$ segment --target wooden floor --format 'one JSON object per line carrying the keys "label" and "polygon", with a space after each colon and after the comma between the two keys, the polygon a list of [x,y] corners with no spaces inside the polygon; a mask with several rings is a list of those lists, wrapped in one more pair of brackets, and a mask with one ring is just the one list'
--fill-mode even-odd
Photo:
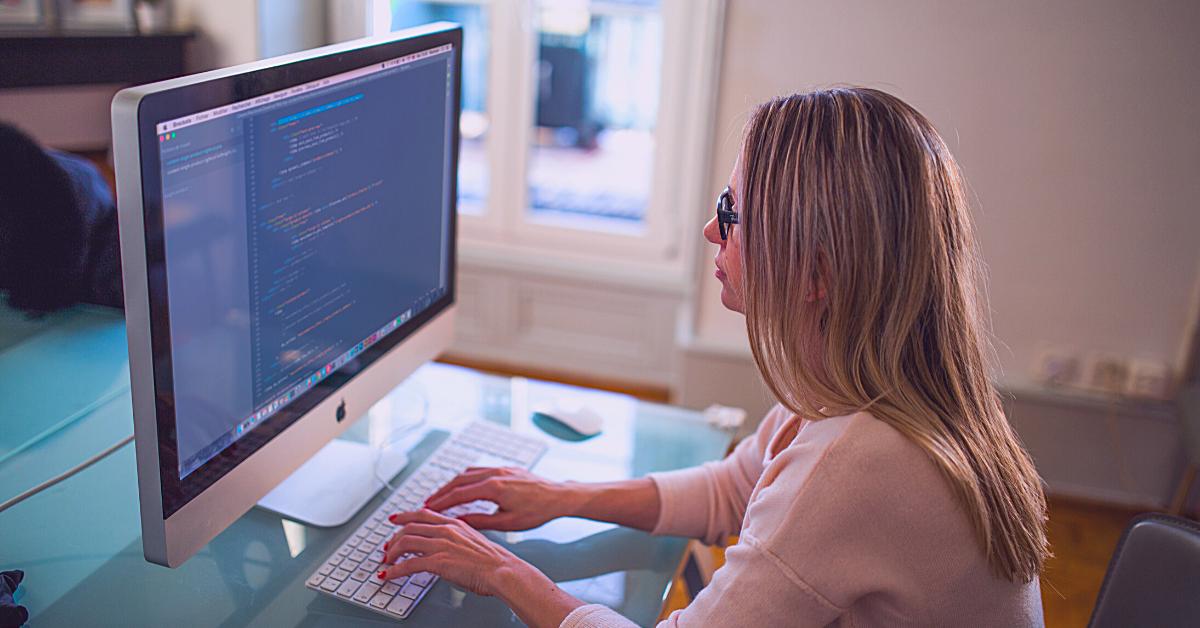
{"label": "wooden floor", "polygon": [[1043,606],[1047,628],[1070,628],[1086,626],[1106,572],[1107,566],[1121,534],[1130,519],[1140,512],[1116,507],[1078,502],[1059,498],[1050,498],[1048,534],[1054,556],[1046,564],[1041,580]]}

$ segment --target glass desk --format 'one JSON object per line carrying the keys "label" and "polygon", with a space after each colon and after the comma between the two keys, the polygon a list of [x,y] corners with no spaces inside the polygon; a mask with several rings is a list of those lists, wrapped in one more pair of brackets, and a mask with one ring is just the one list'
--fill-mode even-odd
{"label": "glass desk", "polygon": [[[180,568],[172,570],[145,562],[142,553],[133,446],[127,446],[84,472],[0,514],[0,570],[22,569],[27,573],[18,600],[31,611],[30,625],[210,625],[319,626],[376,625],[389,620],[305,589],[304,581],[383,498],[381,493],[349,523],[339,528],[308,527],[255,507]],[[413,398],[429,401],[426,421],[394,445],[410,449],[411,464],[396,477],[402,480],[453,430],[477,417],[544,439],[551,447],[533,470],[550,478],[600,481],[640,476],[647,472],[695,465],[724,455],[733,434],[706,424],[698,412],[640,401],[624,395],[523,379],[496,377],[461,368],[430,363],[350,427],[344,438],[376,444],[388,442],[398,415],[410,414]],[[0,501],[69,468],[132,432],[124,325],[118,312],[78,307],[0,337],[0,428]],[[581,600],[609,605],[641,625],[657,619],[664,594],[686,550],[686,539],[654,536],[633,530],[577,519],[561,519],[529,532],[489,534],[535,565]],[[418,626],[489,626],[521,624],[501,602],[462,591],[444,580],[438,582],[405,623]],[[546,401],[589,404],[606,419],[603,434],[576,444],[552,438],[531,423],[531,408]],[[20,446],[41,436],[39,443],[19,451]]]}

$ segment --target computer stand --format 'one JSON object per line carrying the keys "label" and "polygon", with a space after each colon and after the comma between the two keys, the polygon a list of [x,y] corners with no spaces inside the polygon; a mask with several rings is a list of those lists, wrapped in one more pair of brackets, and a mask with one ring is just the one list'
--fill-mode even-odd
{"label": "computer stand", "polygon": [[384,484],[379,478],[391,479],[407,465],[408,459],[404,448],[396,447],[380,450],[365,443],[336,439],[325,446],[302,466],[258,502],[257,506],[305,524],[321,527],[335,527],[345,524],[383,488]]}

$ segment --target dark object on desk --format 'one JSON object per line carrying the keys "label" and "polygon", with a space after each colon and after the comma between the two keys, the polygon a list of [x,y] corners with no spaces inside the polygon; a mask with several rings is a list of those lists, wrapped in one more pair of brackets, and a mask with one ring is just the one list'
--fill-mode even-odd
{"label": "dark object on desk", "polygon": [[162,33],[140,35],[110,32],[76,32],[70,33],[39,31],[0,32],[0,88],[33,87],[90,84],[142,84],[179,76],[185,73],[186,45],[193,37],[192,32]]}
{"label": "dark object on desk", "polygon": [[8,292],[8,306],[33,314],[50,312],[81,302],[117,307],[123,304],[116,205],[107,184],[93,165],[80,157],[44,149],[15,127],[0,121],[0,291]]}
{"label": "dark object on desk", "polygon": [[15,603],[14,594],[24,577],[24,572],[19,570],[0,572],[0,628],[13,628],[24,625],[30,615],[26,608]]}
{"label": "dark object on desk", "polygon": [[1171,626],[1200,626],[1200,524],[1190,520],[1161,514],[1145,514],[1135,518],[1122,535],[1111,561],[1089,624],[1091,628],[1138,626],[1166,627]]}

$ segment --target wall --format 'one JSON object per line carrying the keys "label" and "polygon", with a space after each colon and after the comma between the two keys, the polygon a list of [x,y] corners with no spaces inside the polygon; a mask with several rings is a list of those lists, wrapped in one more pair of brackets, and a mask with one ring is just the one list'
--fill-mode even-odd
{"label": "wall", "polygon": [[261,57],[266,58],[313,48],[325,45],[329,40],[327,36],[327,0],[259,0],[259,53]]}
{"label": "wall", "polygon": [[239,64],[259,59],[258,3],[245,0],[174,0],[173,5],[176,28],[196,30],[197,36],[189,53],[192,72]]}
{"label": "wall", "polygon": [[[59,149],[93,151],[106,149],[111,141],[110,105],[113,97],[125,85],[113,84],[0,90],[0,119],[14,122],[40,142]],[[258,43],[256,3],[243,0],[174,0],[174,23],[177,28],[195,30],[197,35],[187,50],[189,71],[199,71],[251,61],[258,58]]]}
{"label": "wall", "polygon": [[[1180,359],[1200,262],[1200,213],[1195,204],[1200,195],[1200,129],[1194,118],[1200,107],[1200,37],[1200,4],[1192,2],[1097,0],[983,2],[850,0],[840,2],[729,0],[710,191],[714,197],[728,177],[748,109],[773,95],[837,84],[859,84],[885,89],[907,100],[932,119],[951,145],[977,198],[975,218],[990,278],[990,298],[1004,381],[1014,390],[1029,390],[1027,374],[1041,346],[1153,359],[1175,365]],[[747,355],[743,321],[721,307],[708,253],[696,273],[703,282],[684,362],[700,364],[714,356]],[[1104,456],[1102,451],[1065,452],[1054,422],[1062,414],[1035,402],[1021,410],[1023,435],[1041,459],[1080,464],[1061,475],[1074,483],[1087,455]],[[1132,464],[1158,464],[1153,480],[1118,490],[1153,503],[1168,487],[1177,452],[1159,440],[1129,443]],[[1028,418],[1044,410],[1047,431]],[[678,389],[704,390],[685,379]],[[752,367],[739,380],[753,386]],[[1075,493],[1108,494],[1102,486]],[[1097,419],[1091,430],[1110,429]]]}
{"label": "wall", "polygon": [[[715,196],[729,173],[747,109],[773,95],[840,83],[874,86],[896,93],[932,118],[952,147],[978,199],[977,225],[990,276],[990,296],[1005,378],[1023,380],[1042,343],[1084,353],[1095,351],[1176,363],[1200,263],[1200,213],[1195,204],[1200,195],[1200,127],[1194,120],[1200,105],[1200,74],[1194,70],[1200,55],[1200,4],[1186,1],[1130,3],[1118,0],[975,2],[850,0],[842,2],[782,2],[731,0],[728,9],[711,190]],[[720,307],[716,282],[706,281],[698,310],[697,335],[705,341],[734,347],[744,344],[737,321]]]}

